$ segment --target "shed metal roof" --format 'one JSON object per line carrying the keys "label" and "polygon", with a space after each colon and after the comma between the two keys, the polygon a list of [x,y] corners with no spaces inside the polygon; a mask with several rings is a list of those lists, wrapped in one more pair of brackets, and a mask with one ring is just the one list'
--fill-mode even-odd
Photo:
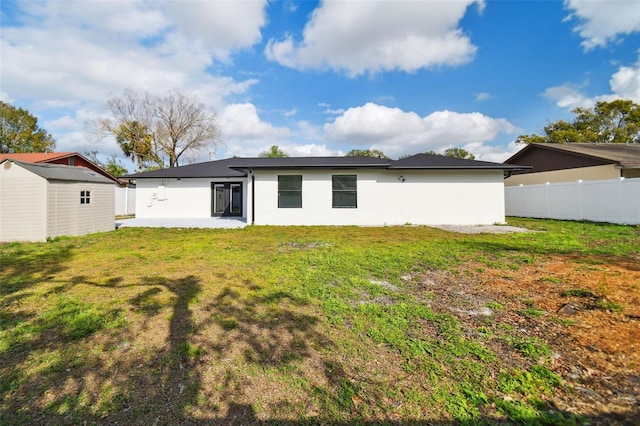
{"label": "shed metal roof", "polygon": [[[5,159],[11,159],[24,162],[33,163],[53,163],[60,160],[78,158],[82,161],[90,165],[93,170],[110,179],[120,185],[125,182],[114,176],[97,164],[77,152],[39,152],[37,153],[4,153],[0,154],[0,162]],[[83,167],[83,164],[75,164],[75,166]],[[73,165],[71,162],[69,165]]]}
{"label": "shed metal roof", "polygon": [[113,184],[113,181],[90,169],[83,167],[72,166],[44,163],[30,163],[8,159],[4,159],[0,164],[3,164],[7,162],[14,163],[35,174],[49,180],[74,181],[83,182],[102,183]]}

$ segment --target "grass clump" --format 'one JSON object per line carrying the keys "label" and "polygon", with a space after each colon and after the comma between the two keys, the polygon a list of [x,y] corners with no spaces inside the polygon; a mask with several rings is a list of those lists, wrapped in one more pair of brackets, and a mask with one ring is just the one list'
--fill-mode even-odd
{"label": "grass clump", "polygon": [[589,290],[583,289],[568,289],[570,290],[566,290],[562,291],[561,295],[564,297],[581,297],[579,298],[595,297],[594,293]]}
{"label": "grass clump", "polygon": [[618,313],[623,311],[623,306],[615,302],[613,302],[605,298],[600,298],[600,299],[596,301],[594,305],[596,308],[612,312],[616,312]]}
{"label": "grass clump", "polygon": [[548,357],[552,354],[552,350],[545,342],[538,338],[534,337],[515,337],[511,336],[505,338],[508,344],[515,349],[523,354],[536,361],[544,357]]}

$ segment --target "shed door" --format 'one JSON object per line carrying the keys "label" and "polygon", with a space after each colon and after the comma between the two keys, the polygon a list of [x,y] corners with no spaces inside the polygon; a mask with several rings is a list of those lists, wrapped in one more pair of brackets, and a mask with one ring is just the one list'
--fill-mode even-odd
{"label": "shed door", "polygon": [[238,182],[236,183],[212,183],[212,216],[242,216],[243,205],[242,202],[242,183]]}

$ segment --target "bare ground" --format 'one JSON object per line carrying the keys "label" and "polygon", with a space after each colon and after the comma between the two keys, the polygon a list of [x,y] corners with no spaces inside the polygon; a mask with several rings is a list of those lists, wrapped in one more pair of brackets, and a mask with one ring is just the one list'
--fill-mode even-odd
{"label": "bare ground", "polygon": [[[567,391],[552,395],[552,401],[558,409],[598,420],[591,423],[614,424],[640,424],[640,259],[582,258],[567,256],[553,256],[516,269],[494,269],[481,265],[467,264],[457,272],[431,271],[424,273],[415,291],[437,312],[452,314],[458,318],[469,336],[477,337],[479,328],[492,330],[497,333],[506,325],[522,336],[539,338],[548,344],[553,351],[551,369],[563,378]],[[490,343],[494,351],[507,362],[514,354],[496,337]],[[522,365],[524,359],[513,360],[514,365]],[[407,278],[416,283],[416,276]]]}

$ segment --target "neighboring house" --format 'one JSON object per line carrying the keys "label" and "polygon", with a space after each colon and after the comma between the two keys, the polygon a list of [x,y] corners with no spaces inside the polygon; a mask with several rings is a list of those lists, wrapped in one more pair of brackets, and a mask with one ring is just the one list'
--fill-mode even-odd
{"label": "neighboring house", "polygon": [[92,170],[111,180],[119,186],[122,186],[127,182],[114,176],[87,158],[76,152],[61,152],[57,153],[20,153],[10,154],[0,153],[0,161],[7,159],[11,159],[29,163],[43,163],[65,165],[69,166],[84,167]]}
{"label": "neighboring house", "polygon": [[10,159],[0,160],[0,241],[44,241],[48,238],[63,235],[81,235],[94,232],[114,230],[114,194],[115,188],[113,181],[87,168],[41,163],[27,163]]}
{"label": "neighboring house", "polygon": [[511,165],[420,154],[397,161],[364,157],[234,158],[129,175],[124,178],[136,179],[136,218],[175,218],[223,216],[234,216],[246,219],[248,223],[264,225],[387,225],[410,224],[490,224],[504,222],[504,175],[522,168]]}
{"label": "neighboring house", "polygon": [[620,144],[566,143],[562,144],[550,143],[535,143],[527,145],[503,163],[533,166],[529,169],[515,171],[505,182],[506,186],[567,182],[615,179],[622,177],[627,178],[640,178],[640,144]]}

